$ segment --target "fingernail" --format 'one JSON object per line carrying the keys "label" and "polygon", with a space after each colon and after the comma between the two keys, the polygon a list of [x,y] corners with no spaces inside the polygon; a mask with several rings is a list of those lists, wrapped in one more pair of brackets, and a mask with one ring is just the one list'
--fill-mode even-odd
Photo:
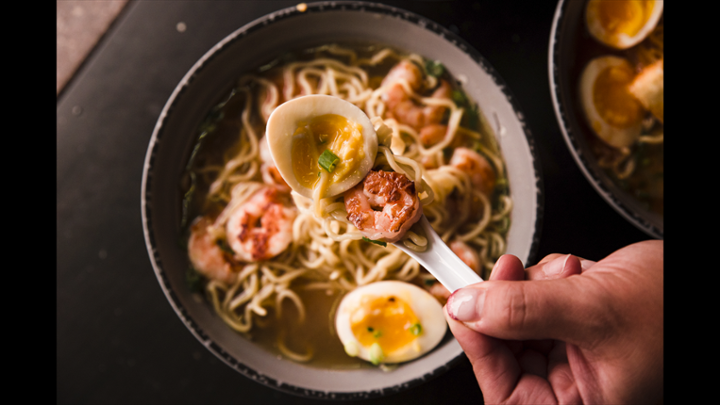
{"label": "fingernail", "polygon": [[463,288],[455,291],[449,298],[447,302],[448,314],[454,319],[462,322],[466,322],[479,320],[483,309],[486,292],[486,289],[467,288]]}
{"label": "fingernail", "polygon": [[543,271],[547,279],[555,278],[559,275],[563,273],[567,262],[571,255],[569,254],[564,256],[559,257],[549,262],[543,267]]}

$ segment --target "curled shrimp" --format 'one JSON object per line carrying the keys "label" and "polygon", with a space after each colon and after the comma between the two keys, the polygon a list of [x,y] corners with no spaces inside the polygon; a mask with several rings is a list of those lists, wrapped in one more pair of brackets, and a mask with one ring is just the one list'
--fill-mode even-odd
{"label": "curled shrimp", "polygon": [[449,245],[450,249],[469,267],[475,272],[479,274],[481,266],[481,261],[479,256],[476,250],[475,250],[465,243],[459,240],[453,240]]}
{"label": "curled shrimp", "polygon": [[424,147],[428,147],[436,144],[443,140],[446,134],[447,130],[447,125],[437,124],[429,124],[421,129],[419,133],[419,138]]}
{"label": "curled shrimp", "polygon": [[419,221],[422,211],[414,182],[410,181],[406,175],[397,172],[377,171],[372,170],[359,184],[345,193],[344,198],[345,207],[348,214],[347,219],[351,222],[369,239],[391,242],[399,240],[415,222]]}
{"label": "curled shrimp", "polygon": [[191,227],[191,233],[188,242],[188,250],[189,258],[195,270],[210,279],[219,281],[229,284],[233,284],[237,277],[237,273],[223,251],[217,243],[216,238],[206,230],[213,223],[208,217],[199,217],[193,223]]}
{"label": "curled shrimp", "polygon": [[[401,83],[406,82],[412,92],[418,93],[423,90],[423,74],[418,66],[407,60],[403,60],[393,67],[383,80],[381,86],[387,88],[382,97],[388,109],[389,116],[420,131],[425,125],[441,123],[447,109],[443,106],[424,106],[415,101]],[[441,80],[438,88],[433,92],[431,97],[449,99],[452,89],[447,81]]]}
{"label": "curled shrimp", "polygon": [[270,152],[267,137],[263,136],[259,142],[259,153],[262,163],[260,169],[263,180],[264,183],[275,186],[282,191],[286,192],[290,192],[290,188],[283,178],[278,170]]}
{"label": "curled shrimp", "polygon": [[247,262],[252,262],[270,259],[284,251],[292,241],[292,230],[293,222],[297,214],[296,208],[287,203],[288,196],[276,187],[266,187],[259,190],[244,203],[235,209],[228,220],[226,230],[228,243],[234,252],[237,259]]}
{"label": "curled shrimp", "polygon": [[487,159],[475,151],[465,147],[460,147],[455,149],[451,158],[449,164],[468,174],[473,185],[479,189],[484,195],[490,195],[494,189],[496,181],[496,173],[492,166]]}

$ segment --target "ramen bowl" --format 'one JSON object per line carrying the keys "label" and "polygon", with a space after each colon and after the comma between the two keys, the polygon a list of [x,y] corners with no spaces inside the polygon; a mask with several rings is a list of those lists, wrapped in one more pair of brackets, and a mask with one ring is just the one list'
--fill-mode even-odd
{"label": "ramen bowl", "polygon": [[585,119],[580,98],[579,85],[584,68],[589,61],[600,56],[611,55],[624,57],[628,51],[618,51],[602,45],[592,38],[586,27],[585,18],[586,1],[574,1],[560,0],[557,6],[551,31],[549,50],[549,69],[550,89],[557,120],[567,145],[574,159],[586,178],[601,197],[614,209],[632,224],[652,237],[663,238],[663,213],[650,209],[638,196],[636,190],[622,186],[622,182],[614,181],[607,169],[602,167],[598,154],[594,153],[593,143],[598,144],[597,139]]}
{"label": "ramen bowl", "polygon": [[388,372],[372,367],[344,370],[308,366],[285,359],[261,348],[231,329],[215,314],[211,305],[196,298],[189,290],[185,278],[189,262],[186,251],[180,248],[182,204],[181,180],[198,135],[198,128],[212,107],[218,103],[242,73],[259,67],[288,51],[327,43],[329,37],[334,42],[362,40],[379,43],[441,61],[452,74],[464,81],[464,89],[478,104],[492,127],[505,159],[510,192],[514,200],[506,252],[514,254],[525,262],[532,260],[538,243],[542,204],[542,183],[532,141],[519,109],[501,78],[481,55],[460,38],[431,21],[397,8],[360,2],[309,3],[307,7],[283,9],[241,27],[214,46],[194,65],[177,86],[160,114],[147,151],[142,184],[142,216],[147,249],[160,285],[172,307],[191,333],[209,350],[229,366],[251,379],[284,392],[317,398],[352,399],[377,397],[410,388],[441,374],[462,359],[463,353],[458,343],[449,333],[434,350],[413,361],[401,364]]}

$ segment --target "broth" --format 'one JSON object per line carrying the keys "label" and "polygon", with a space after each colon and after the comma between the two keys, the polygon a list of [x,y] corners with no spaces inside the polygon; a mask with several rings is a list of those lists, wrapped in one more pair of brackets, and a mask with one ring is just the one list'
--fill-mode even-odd
{"label": "broth", "polygon": [[[183,182],[183,206],[182,227],[188,231],[182,238],[188,240],[194,218],[202,217],[216,223],[235,202],[239,193],[251,194],[264,186],[261,173],[266,164],[251,146],[262,138],[266,116],[262,108],[264,100],[270,99],[272,85],[280,89],[280,104],[284,99],[286,75],[290,64],[324,60],[340,61],[351,65],[352,60],[372,59],[388,49],[389,55],[363,70],[367,76],[367,92],[373,92],[380,87],[383,79],[398,61],[409,57],[424,63],[423,70],[434,70],[436,81],[446,80],[452,88],[452,101],[463,109],[459,128],[448,145],[424,156],[423,148],[432,149],[433,145],[422,146],[412,128],[402,126],[399,131],[404,154],[425,164],[437,185],[436,200],[423,210],[441,235],[445,233],[449,241],[459,240],[480,259],[479,270],[486,278],[495,261],[505,250],[505,240],[510,223],[511,202],[503,160],[493,134],[482,113],[441,64],[376,44],[354,43],[340,46],[331,45],[289,53],[269,62],[242,78],[210,112],[198,131],[198,141],[191,154]],[[188,273],[192,288],[203,293],[228,325],[263,348],[286,358],[320,368],[341,369],[372,367],[364,361],[348,356],[334,331],[333,311],[344,294],[358,285],[385,279],[403,280],[437,293],[440,286],[430,274],[393,246],[383,247],[361,241],[353,241],[340,250],[340,243],[327,244],[315,234],[322,228],[300,213],[294,221],[302,221],[306,234],[292,241],[288,248],[274,257],[254,262],[239,262],[225,238],[223,229],[210,229],[208,251],[222,252],[222,258],[230,267],[231,282],[220,281],[207,272],[192,266]],[[490,194],[479,195],[470,184],[470,176],[459,170],[443,169],[458,148],[468,148],[488,161],[495,176]],[[322,68],[308,69],[307,85],[317,89],[323,81],[311,75],[330,66],[344,72],[329,61]],[[247,115],[248,100],[257,101],[258,107]],[[441,122],[449,125],[453,112],[447,111]],[[228,310],[230,301],[244,302]],[[448,330],[443,341],[452,339]],[[243,155],[251,156],[238,164]],[[267,297],[256,298],[269,290]],[[226,169],[236,163],[231,172]],[[437,296],[441,302],[447,297]],[[243,179],[233,181],[233,176]],[[277,317],[279,307],[282,317]]]}

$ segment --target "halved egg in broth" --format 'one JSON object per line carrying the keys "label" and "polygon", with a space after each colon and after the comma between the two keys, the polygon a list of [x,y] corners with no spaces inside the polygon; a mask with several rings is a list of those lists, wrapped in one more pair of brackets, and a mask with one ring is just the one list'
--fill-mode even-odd
{"label": "halved egg in broth", "polygon": [[313,198],[313,192],[319,185],[323,170],[329,176],[325,188],[318,196],[325,198],[339,195],[354,186],[365,177],[374,164],[378,146],[377,136],[371,121],[361,109],[349,102],[336,97],[325,95],[306,95],[286,102],[276,108],[268,119],[266,133],[269,148],[273,159],[280,173],[292,190],[307,198]]}
{"label": "halved egg in broth", "polygon": [[627,49],[641,42],[656,26],[662,14],[663,6],[663,0],[591,0],[587,3],[585,16],[588,30],[593,37],[600,42],[615,49]]}
{"label": "halved egg in broth", "polygon": [[626,59],[614,56],[604,56],[592,60],[587,64],[580,78],[580,98],[584,113],[590,127],[600,139],[610,146],[617,148],[627,147],[633,144],[640,135],[642,128],[642,121],[645,116],[646,112],[642,105],[629,90],[629,86],[633,82],[635,75],[633,68]]}
{"label": "halved egg in broth", "polygon": [[335,321],[336,332],[348,355],[361,358],[374,364],[397,363],[414,359],[432,350],[444,337],[447,327],[441,304],[424,289],[409,283],[398,281],[379,281],[359,287],[347,294],[342,300],[337,309]]}

